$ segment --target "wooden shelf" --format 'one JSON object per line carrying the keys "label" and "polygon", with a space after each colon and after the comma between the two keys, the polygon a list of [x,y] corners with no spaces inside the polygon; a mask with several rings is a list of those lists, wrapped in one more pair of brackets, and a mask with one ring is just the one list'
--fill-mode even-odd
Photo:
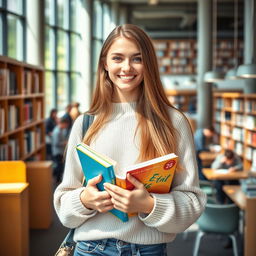
{"label": "wooden shelf", "polygon": [[4,56],[0,56],[0,160],[45,160],[45,137],[44,114],[44,69],[39,66],[35,66],[21,62],[15,60]]}
{"label": "wooden shelf", "polygon": [[184,112],[192,113],[196,112],[197,97],[195,96],[197,95],[196,90],[166,90],[166,94],[168,98],[171,103],[172,104],[180,110]]}
{"label": "wooden shelf", "polygon": [[244,94],[235,92],[233,93],[219,93],[215,92],[214,94],[213,108],[217,111],[214,111],[213,121],[218,137],[219,142],[223,148],[229,148],[235,151],[243,160],[244,169],[247,170],[251,169],[253,159],[256,159],[256,117],[253,113],[253,110],[256,110],[256,94],[248,95],[250,96]]}

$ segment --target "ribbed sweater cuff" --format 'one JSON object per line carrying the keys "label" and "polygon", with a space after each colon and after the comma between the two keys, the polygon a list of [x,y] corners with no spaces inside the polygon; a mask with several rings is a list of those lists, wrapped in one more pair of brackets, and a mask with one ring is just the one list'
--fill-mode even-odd
{"label": "ribbed sweater cuff", "polygon": [[78,189],[77,189],[72,192],[71,200],[72,204],[71,209],[73,209],[76,215],[87,215],[88,217],[90,216],[94,216],[97,212],[96,210],[92,210],[85,207],[81,201],[80,196],[84,188],[82,187]]}
{"label": "ribbed sweater cuff", "polygon": [[[155,224],[160,222],[164,222],[163,217],[165,215],[166,211],[166,209],[170,203],[170,198],[166,198],[166,196],[164,195],[158,194],[157,197],[153,194],[150,194],[154,197],[155,201],[154,207],[150,214],[147,215],[143,214],[139,214],[139,218],[148,226],[152,226],[151,227],[155,226]],[[171,212],[170,214],[172,214]]]}

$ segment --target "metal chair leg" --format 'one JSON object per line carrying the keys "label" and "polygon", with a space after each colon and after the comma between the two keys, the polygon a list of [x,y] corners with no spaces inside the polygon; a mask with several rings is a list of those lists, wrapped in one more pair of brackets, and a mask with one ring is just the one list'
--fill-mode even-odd
{"label": "metal chair leg", "polygon": [[198,256],[198,253],[201,239],[204,234],[204,232],[200,231],[198,231],[196,238],[194,250],[193,252],[193,256]]}
{"label": "metal chair leg", "polygon": [[230,239],[231,237],[232,243],[234,256],[238,256],[237,242],[235,236],[233,235],[229,235]]}

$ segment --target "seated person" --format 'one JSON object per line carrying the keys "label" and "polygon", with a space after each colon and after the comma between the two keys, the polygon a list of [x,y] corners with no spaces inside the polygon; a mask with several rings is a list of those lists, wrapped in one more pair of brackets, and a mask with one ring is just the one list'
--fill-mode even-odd
{"label": "seated person", "polygon": [[[233,172],[242,170],[243,166],[242,162],[240,158],[234,151],[227,149],[226,149],[224,153],[217,156],[211,166],[212,169],[228,169],[229,172]],[[223,185],[235,185],[239,184],[237,180],[215,180],[213,183],[217,191],[216,198],[218,202],[219,203],[224,204],[226,200],[230,201],[226,195],[223,191],[222,189]]]}
{"label": "seated person", "polygon": [[52,133],[52,150],[54,166],[53,171],[53,175],[56,181],[56,183],[60,183],[63,174],[64,168],[64,154],[66,146],[68,139],[69,132],[68,131],[69,124],[69,120],[65,118],[62,117],[59,122],[57,126],[56,125]]}
{"label": "seated person", "polygon": [[194,139],[196,154],[198,167],[199,175],[199,179],[202,180],[207,180],[205,176],[203,175],[202,170],[203,166],[202,165],[202,161],[200,158],[200,153],[203,151],[210,151],[209,149],[209,145],[212,141],[214,134],[214,127],[210,126],[209,127],[201,128],[202,129],[197,129],[194,135]]}

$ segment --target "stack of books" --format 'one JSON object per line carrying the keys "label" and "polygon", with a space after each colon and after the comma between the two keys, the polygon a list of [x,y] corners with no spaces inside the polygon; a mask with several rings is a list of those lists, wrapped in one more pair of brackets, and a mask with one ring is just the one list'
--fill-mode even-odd
{"label": "stack of books", "polygon": [[241,181],[241,185],[242,191],[247,195],[245,196],[252,197],[256,197],[256,180],[255,176],[253,179],[252,177]]}

